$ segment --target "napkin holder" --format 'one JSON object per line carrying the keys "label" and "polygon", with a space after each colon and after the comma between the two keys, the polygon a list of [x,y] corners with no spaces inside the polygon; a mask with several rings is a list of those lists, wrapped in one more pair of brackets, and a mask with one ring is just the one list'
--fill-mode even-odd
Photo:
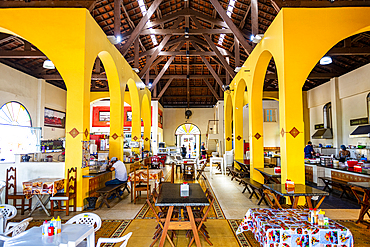
{"label": "napkin holder", "polygon": [[189,195],[189,189],[190,191],[189,186],[189,184],[185,183],[187,184],[181,184],[180,187],[180,196],[183,197],[188,197]]}
{"label": "napkin holder", "polygon": [[287,179],[285,184],[285,188],[288,192],[288,190],[291,191],[293,190],[294,192],[295,184],[293,181]]}
{"label": "napkin holder", "polygon": [[275,167],[274,170],[275,175],[276,174],[280,174],[281,172],[281,167]]}

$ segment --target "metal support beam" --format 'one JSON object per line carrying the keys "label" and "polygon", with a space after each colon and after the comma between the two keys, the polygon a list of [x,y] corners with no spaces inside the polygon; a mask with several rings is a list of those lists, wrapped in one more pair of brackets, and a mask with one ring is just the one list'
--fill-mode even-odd
{"label": "metal support beam", "polygon": [[140,69],[139,68],[139,41],[138,39],[140,38],[137,38],[134,43],[134,68]]}
{"label": "metal support beam", "polygon": [[370,49],[369,47],[357,48],[353,47],[349,47],[347,48],[333,48],[326,54],[331,55],[370,55]]}
{"label": "metal support beam", "polygon": [[154,86],[156,86],[156,85],[164,74],[172,62],[174,60],[175,56],[171,56],[163,67],[162,69],[159,73],[155,79],[152,84],[151,91],[153,90]]}
{"label": "metal support beam", "polygon": [[240,53],[239,40],[236,38],[234,38],[234,42],[235,56],[235,67],[240,67]]}
{"label": "metal support beam", "polygon": [[149,19],[153,14],[155,11],[159,6],[163,0],[154,0],[154,1],[148,10],[146,15],[140,20],[139,24],[138,24],[128,40],[127,41],[123,46],[121,50],[121,52],[123,56],[126,55],[126,54],[134,41],[138,37],[140,33],[143,29]]}
{"label": "metal support beam", "polygon": [[[140,35],[149,35],[153,34],[158,35],[165,35],[169,34],[176,35],[184,35],[184,29],[148,29],[141,32]],[[199,29],[190,29],[189,31],[189,35],[193,35],[212,34],[232,34],[233,32],[229,29],[208,29],[203,28]],[[193,21],[194,19],[196,17],[193,17]]]}
{"label": "metal support beam", "polygon": [[236,27],[232,20],[228,17],[225,10],[220,4],[218,0],[210,0],[210,1],[221,17],[228,26],[232,31],[241,44],[245,49],[248,55],[251,53],[252,49],[252,47],[248,44],[240,30]]}

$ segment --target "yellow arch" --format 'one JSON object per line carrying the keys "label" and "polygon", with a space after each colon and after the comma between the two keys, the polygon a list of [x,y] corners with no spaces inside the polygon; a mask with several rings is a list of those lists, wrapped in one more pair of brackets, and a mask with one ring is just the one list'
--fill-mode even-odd
{"label": "yellow arch", "polygon": [[[366,7],[352,7],[350,8],[283,8],[265,33],[263,38],[250,55],[244,64],[242,69],[234,78],[231,84],[235,89],[237,84],[242,78],[247,81],[248,89],[257,91],[250,93],[249,101],[253,105],[261,101],[265,66],[257,66],[258,61],[264,60],[263,64],[273,56],[278,70],[279,92],[279,106],[281,135],[280,139],[282,168],[282,180],[292,179],[297,183],[305,183],[303,154],[304,142],[304,131],[302,97],[302,88],[307,77],[319,60],[338,42],[353,35],[370,30],[370,20],[368,16],[370,8]],[[256,110],[250,110],[250,121],[256,111],[260,113],[260,108],[256,106]],[[320,39],[312,39],[308,37],[320,37]],[[327,23],[323,27],[322,23]],[[252,143],[251,148],[255,148]]]}
{"label": "yellow arch", "polygon": [[[113,102],[121,102],[114,105],[122,105],[126,83],[130,79],[135,83],[143,83],[120,53],[109,41],[104,33],[86,9],[56,8],[18,8],[16,9],[0,9],[0,32],[7,33],[18,36],[28,41],[37,47],[53,62],[64,81],[67,87],[66,122],[66,170],[78,164],[82,164],[82,154],[81,141],[89,141],[90,111],[90,94],[91,72],[95,60],[98,54],[105,63],[105,67],[110,85],[115,90]],[[78,184],[77,206],[81,209],[83,205],[83,199],[88,196],[87,191],[82,185],[82,175],[89,169],[81,169],[81,166],[77,165]],[[114,110],[119,117],[120,111]]]}

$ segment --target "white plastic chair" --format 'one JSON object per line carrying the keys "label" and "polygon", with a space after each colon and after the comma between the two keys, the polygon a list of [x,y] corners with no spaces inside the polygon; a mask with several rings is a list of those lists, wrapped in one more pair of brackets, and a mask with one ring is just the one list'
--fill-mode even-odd
{"label": "white plastic chair", "polygon": [[65,223],[68,224],[81,224],[90,225],[94,227],[94,232],[98,231],[101,227],[102,222],[100,217],[96,214],[92,213],[81,213],[83,214],[79,214],[73,217]]}
{"label": "white plastic chair", "polygon": [[0,184],[0,204],[2,204],[1,197],[2,193],[4,190],[6,186],[6,185],[5,181],[2,181],[1,179]]}
{"label": "white plastic chair", "polygon": [[6,204],[0,204],[0,213],[4,214],[3,215],[4,221],[4,229],[6,226],[6,230],[4,231],[8,231],[10,227],[13,227],[19,223],[17,222],[11,222],[7,223],[7,221],[13,218],[17,215],[17,210],[14,206]]}
{"label": "white plastic chair", "polygon": [[132,233],[132,231],[124,236],[119,238],[100,238],[98,239],[96,247],[101,247],[99,246],[103,243],[116,243],[123,242],[121,246],[119,247],[126,247],[129,239],[131,237]]}
{"label": "white plastic chair", "polygon": [[13,238],[14,237],[25,231],[27,227],[30,224],[28,223],[34,219],[32,217],[28,217],[30,218],[27,218],[18,223],[9,230],[8,230],[2,235],[0,235],[0,240],[6,241],[10,239],[12,237],[8,236],[11,234]]}

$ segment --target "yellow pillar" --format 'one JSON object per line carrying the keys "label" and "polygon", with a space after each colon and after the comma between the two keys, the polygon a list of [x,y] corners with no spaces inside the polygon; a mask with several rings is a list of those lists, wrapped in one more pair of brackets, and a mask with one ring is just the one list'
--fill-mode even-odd
{"label": "yellow pillar", "polygon": [[306,143],[311,140],[310,131],[310,114],[308,106],[307,92],[305,91],[304,91],[302,96],[303,100],[303,111],[304,129],[304,143]]}
{"label": "yellow pillar", "polygon": [[150,96],[150,92],[146,92],[143,96],[141,107],[141,114],[143,119],[144,125],[144,132],[143,136],[144,142],[144,151],[150,151],[151,135],[151,111]]}
{"label": "yellow pillar", "polygon": [[[89,141],[90,111],[90,75],[85,76],[80,73],[74,73],[69,75],[64,76],[62,75],[67,87],[66,121],[66,143],[65,166],[65,177],[67,178],[68,169],[75,167],[77,167],[77,207],[83,207],[83,200],[86,196],[86,190],[82,185],[82,176],[88,168],[82,169],[83,154],[82,147],[82,141]],[[81,68],[82,74],[84,70]]]}
{"label": "yellow pillar", "polygon": [[[244,155],[243,122],[244,92],[245,92],[246,84],[244,80],[241,80],[234,88],[233,112],[233,118],[234,140],[234,158],[237,160],[242,160],[244,159]],[[240,169],[240,166],[236,163],[233,165],[238,169]]]}
{"label": "yellow pillar", "polygon": [[233,114],[232,99],[231,92],[229,91],[225,91],[224,94],[225,103],[224,108],[224,124],[225,132],[224,130],[225,136],[225,151],[231,151],[232,149],[232,128],[233,128],[232,124]]}
{"label": "yellow pillar", "polygon": [[303,114],[302,91],[301,84],[297,83],[299,78],[291,76],[287,76],[279,75],[279,86],[280,94],[279,96],[280,128],[281,164],[281,182],[285,183],[286,179],[290,179],[299,184],[305,184],[304,159],[304,129]]}

